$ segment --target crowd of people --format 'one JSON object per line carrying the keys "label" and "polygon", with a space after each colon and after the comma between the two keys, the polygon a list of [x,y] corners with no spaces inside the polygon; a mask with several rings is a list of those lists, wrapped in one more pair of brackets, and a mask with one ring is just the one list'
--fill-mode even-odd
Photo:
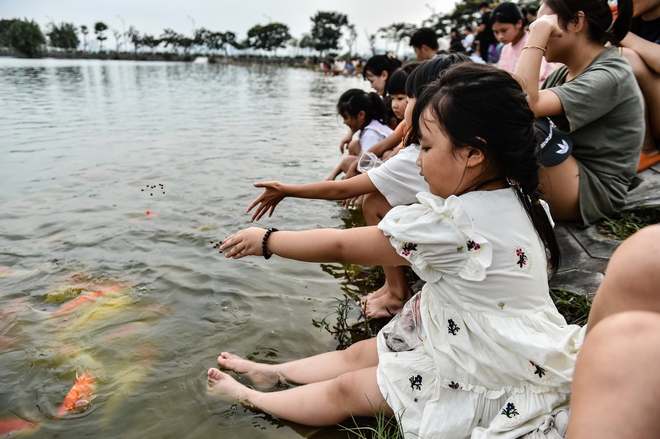
{"label": "crowd of people", "polygon": [[[559,247],[553,231],[554,220],[588,225],[622,210],[637,170],[659,161],[658,87],[660,52],[660,0],[546,0],[536,12],[505,1],[491,10],[486,2],[475,32],[454,30],[449,46],[441,49],[435,30],[422,27],[410,40],[418,61],[404,64],[390,55],[369,58],[361,70],[374,92],[351,89],[341,95],[336,108],[348,128],[339,149],[348,152],[326,180],[297,186],[273,181],[254,184],[264,191],[248,207],[254,221],[270,215],[285,197],[344,200],[345,205],[361,204],[367,226],[345,230],[325,229],[293,232],[251,227],[229,236],[220,247],[229,258],[272,255],[309,262],[341,262],[383,266],[386,285],[363,298],[360,304],[365,317],[391,319],[375,338],[354,344],[350,348],[282,364],[258,364],[224,352],[218,358],[219,366],[250,378],[255,388],[245,386],[215,367],[208,371],[208,392],[229,397],[282,418],[309,425],[332,425],[353,416],[396,415],[406,437],[439,438],[660,438],[660,381],[649,371],[660,355],[654,340],[660,333],[660,299],[657,287],[660,226],[646,228],[623,243],[612,258],[585,327],[567,324],[549,297],[548,279],[561,264]],[[409,265],[426,285],[414,295],[404,270]],[[298,386],[283,391],[261,392],[282,381]]]}

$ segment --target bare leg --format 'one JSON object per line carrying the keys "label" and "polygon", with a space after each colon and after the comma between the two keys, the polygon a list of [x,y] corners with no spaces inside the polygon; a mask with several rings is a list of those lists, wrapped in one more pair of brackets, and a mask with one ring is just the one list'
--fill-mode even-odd
{"label": "bare leg", "polygon": [[552,215],[555,220],[564,221],[582,221],[579,205],[579,170],[577,160],[571,156],[559,165],[553,167],[541,168],[539,174],[540,186],[545,195],[545,200],[549,204]]}
{"label": "bare leg", "polygon": [[[405,271],[405,267],[401,266],[383,266],[386,279],[386,284],[372,295],[368,295],[363,302],[363,307],[365,311],[365,316],[373,318],[379,318],[388,317],[400,311],[405,303],[412,296],[412,291],[407,281]],[[367,225],[377,225],[392,207],[384,196],[379,192],[373,192],[364,196],[363,205],[363,211]]]}
{"label": "bare leg", "polygon": [[604,280],[597,293],[589,316],[588,333],[576,364],[571,400],[571,412],[567,437],[583,439],[638,438],[660,438],[660,376],[654,372],[660,361],[660,232],[660,225],[645,228],[622,243],[610,260]]}
{"label": "bare leg", "polygon": [[624,241],[613,255],[608,265],[605,277],[597,292],[589,317],[588,326],[589,331],[602,320],[615,313],[626,311],[640,310],[660,313],[660,225],[654,225],[643,229]]}
{"label": "bare leg", "polygon": [[392,411],[386,404],[378,386],[376,378],[376,366],[343,374],[336,378],[278,392],[264,393],[245,387],[217,369],[209,369],[208,374],[208,389],[209,393],[237,400],[246,406],[263,410],[278,417],[303,424],[317,426],[332,425],[343,421],[351,416],[374,416],[384,411],[386,415],[392,416]]}
{"label": "bare leg", "polygon": [[358,156],[360,156],[359,155],[361,151],[361,144],[359,140],[360,139],[354,139],[349,143],[348,150],[349,155]]}
{"label": "bare leg", "polygon": [[644,143],[643,152],[648,155],[653,155],[658,153],[658,148],[660,144],[660,75],[649,69],[649,68],[637,53],[630,49],[623,48],[623,54],[630,63],[643,95],[645,103],[646,123],[647,128]]}
{"label": "bare leg", "polygon": [[630,311],[610,316],[600,322],[589,334],[580,353],[575,370],[570,407],[570,418],[567,439],[617,439],[622,438],[655,439],[660,437],[660,375],[655,372],[660,362],[660,315],[654,312]]}
{"label": "bare leg", "polygon": [[333,171],[325,181],[331,181],[336,179],[336,177],[342,173],[346,173],[354,162],[357,160],[357,157],[353,155],[347,155],[342,159],[337,167]]}
{"label": "bare leg", "polygon": [[355,343],[346,350],[329,352],[295,361],[275,365],[271,365],[252,362],[228,353],[223,352],[218,359],[218,364],[222,367],[240,374],[244,374],[254,382],[255,386],[263,388],[271,387],[281,380],[297,384],[306,384],[334,379],[345,373],[378,365],[378,358],[376,338]]}

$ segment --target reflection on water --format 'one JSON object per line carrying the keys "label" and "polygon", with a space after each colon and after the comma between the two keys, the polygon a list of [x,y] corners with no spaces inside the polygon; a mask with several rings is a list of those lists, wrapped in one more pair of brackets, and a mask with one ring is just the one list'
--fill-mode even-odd
{"label": "reflection on water", "polygon": [[[271,259],[225,260],[209,243],[250,224],[244,209],[258,193],[251,182],[275,179],[293,183],[322,180],[339,160],[338,143],[345,131],[335,115],[335,102],[345,89],[368,86],[358,78],[328,78],[305,70],[170,63],[0,59],[0,155],[0,415],[0,426],[23,419],[31,437],[256,437],[344,437],[280,421],[206,396],[204,376],[223,349],[258,361],[281,362],[334,349],[334,340],[310,324],[329,313],[344,287],[318,265]],[[262,226],[289,229],[344,226],[337,203],[286,199]],[[94,396],[79,397],[78,413],[57,415],[78,374],[86,372],[94,375]],[[164,191],[139,190],[162,182]]]}

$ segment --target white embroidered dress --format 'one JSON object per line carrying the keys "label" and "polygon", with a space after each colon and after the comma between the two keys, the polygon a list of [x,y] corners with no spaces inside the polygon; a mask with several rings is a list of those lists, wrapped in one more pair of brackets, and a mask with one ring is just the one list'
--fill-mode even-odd
{"label": "white embroidered dress", "polygon": [[417,194],[420,204],[393,208],[379,225],[399,253],[410,261],[414,270],[426,283],[422,291],[407,303],[403,311],[380,332],[378,338],[379,362],[377,377],[381,392],[400,420],[407,438],[515,438],[528,434],[532,437],[560,437],[552,426],[555,414],[567,408],[574,365],[584,334],[584,329],[574,325],[568,325],[556,309],[549,295],[545,249],[512,188],[493,191],[478,191],[445,199],[426,193]]}

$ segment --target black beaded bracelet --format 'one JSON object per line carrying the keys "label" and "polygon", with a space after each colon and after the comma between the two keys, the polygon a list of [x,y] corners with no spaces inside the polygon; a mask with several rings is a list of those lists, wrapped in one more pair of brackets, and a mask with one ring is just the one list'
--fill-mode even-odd
{"label": "black beaded bracelet", "polygon": [[272,232],[275,232],[279,230],[275,228],[268,228],[263,238],[262,243],[262,252],[265,259],[268,259],[273,255],[267,251],[267,242]]}

